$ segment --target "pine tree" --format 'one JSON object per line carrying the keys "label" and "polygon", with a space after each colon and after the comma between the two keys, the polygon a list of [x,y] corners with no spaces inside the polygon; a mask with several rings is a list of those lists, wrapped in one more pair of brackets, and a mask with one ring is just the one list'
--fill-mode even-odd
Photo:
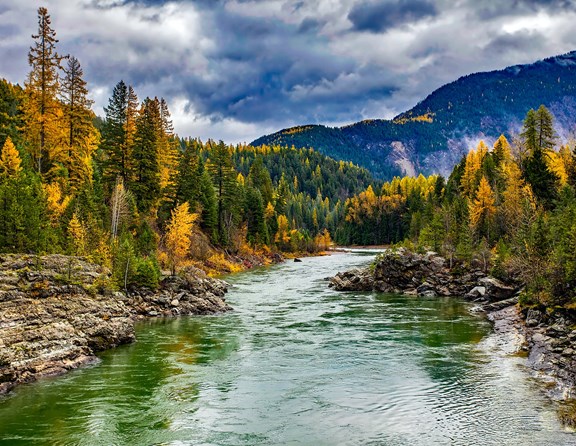
{"label": "pine tree", "polygon": [[65,76],[62,82],[62,93],[65,106],[65,119],[67,130],[67,145],[68,149],[67,164],[71,184],[74,189],[78,189],[84,182],[92,180],[92,156],[98,145],[99,135],[92,122],[93,115],[90,108],[94,102],[88,98],[86,82],[83,78],[83,71],[78,60],[73,56],[68,59],[67,67],[64,71]]}
{"label": "pine tree", "polygon": [[250,168],[248,179],[248,184],[260,191],[265,206],[273,201],[273,187],[269,172],[264,165],[262,155],[257,155]]}
{"label": "pine tree", "polygon": [[158,156],[158,146],[159,136],[161,132],[160,113],[158,102],[146,97],[143,103],[137,120],[136,127],[135,143],[133,155],[134,172],[135,176],[131,189],[135,197],[137,206],[139,211],[146,212],[150,211],[157,204],[160,194],[160,178]]}
{"label": "pine tree", "polygon": [[210,237],[215,242],[218,236],[217,231],[218,214],[217,211],[217,200],[212,179],[208,171],[206,170],[202,161],[200,161],[197,170],[197,176],[199,184],[199,202],[202,210],[201,213],[201,221],[200,226]]}
{"label": "pine tree", "polygon": [[233,164],[230,151],[223,141],[221,141],[212,147],[207,167],[213,182],[215,188],[217,204],[217,231],[220,243],[227,245],[230,241],[230,231],[238,206],[238,188],[236,178],[237,174]]}
{"label": "pine tree", "polygon": [[106,119],[102,128],[102,137],[101,146],[103,153],[103,178],[110,190],[116,182],[116,177],[122,177],[124,184],[130,184],[134,175],[134,167],[131,163],[134,155],[133,153],[135,141],[138,100],[132,87],[127,85],[121,80],[114,88],[108,107],[104,108]]}
{"label": "pine tree", "polygon": [[55,163],[61,163],[65,155],[64,144],[65,140],[64,128],[62,124],[62,111],[58,99],[60,86],[59,79],[59,72],[63,57],[56,52],[55,47],[58,42],[55,31],[51,27],[51,20],[46,8],[40,7],[38,11],[38,34],[32,36],[36,43],[30,49],[28,57],[31,70],[25,85],[26,98],[23,111],[26,125],[26,138],[31,155],[39,174],[47,174]]}
{"label": "pine tree", "polygon": [[244,211],[245,219],[247,223],[247,240],[254,244],[268,244],[268,233],[266,225],[264,207],[261,192],[257,189],[248,185],[246,189]]}
{"label": "pine tree", "polygon": [[549,111],[542,104],[537,111],[531,110],[527,113],[522,134],[524,144],[529,153],[528,158],[525,162],[524,170],[523,174],[525,179],[530,185],[534,194],[545,208],[549,209],[553,207],[553,202],[557,197],[557,191],[559,183],[559,178],[549,168],[547,160],[548,155],[547,152],[553,149],[556,138],[553,127],[553,118]]}
{"label": "pine tree", "polygon": [[510,145],[508,141],[504,135],[500,135],[500,136],[494,145],[493,151],[494,161],[496,165],[501,165],[499,164],[503,162],[507,162],[511,160],[511,149]]}

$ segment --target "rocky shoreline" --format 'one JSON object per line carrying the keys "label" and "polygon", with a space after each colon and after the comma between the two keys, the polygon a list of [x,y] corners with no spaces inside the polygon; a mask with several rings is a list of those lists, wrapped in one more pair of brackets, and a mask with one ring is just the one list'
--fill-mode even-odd
{"label": "rocky shoreline", "polygon": [[371,267],[341,272],[331,278],[329,286],[339,291],[377,291],[426,297],[445,296],[463,297],[478,304],[477,309],[486,313],[496,332],[503,335],[509,344],[506,349],[510,354],[523,350],[528,353],[527,365],[533,372],[534,376],[546,382],[546,393],[555,400],[573,400],[576,396],[576,322],[571,314],[564,313],[551,315],[536,309],[521,309],[517,304],[523,285],[519,283],[505,283],[491,276],[479,268],[469,268],[459,263],[450,264],[447,260],[435,253],[417,254],[401,248],[381,254]]}
{"label": "rocky shoreline", "polygon": [[159,289],[154,291],[144,288],[130,289],[126,292],[112,291],[107,285],[110,272],[81,258],[58,255],[43,256],[10,254],[0,256],[0,394],[7,393],[18,384],[32,382],[42,377],[59,375],[83,365],[97,361],[96,352],[135,341],[134,324],[138,319],[184,315],[214,314],[230,310],[224,298],[228,285],[223,281],[207,277],[201,270],[189,269],[178,276],[168,276],[162,280]]}

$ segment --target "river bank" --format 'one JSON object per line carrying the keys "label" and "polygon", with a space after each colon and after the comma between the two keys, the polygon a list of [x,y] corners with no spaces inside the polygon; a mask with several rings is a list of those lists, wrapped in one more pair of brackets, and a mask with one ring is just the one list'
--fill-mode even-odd
{"label": "river bank", "polygon": [[224,281],[207,277],[202,271],[191,267],[178,277],[166,277],[161,281],[159,289],[154,291],[144,288],[133,288],[124,292],[111,290],[108,284],[109,271],[82,258],[59,255],[40,256],[28,255],[1,255],[0,260],[0,394],[10,391],[18,384],[32,382],[42,377],[59,375],[76,368],[97,361],[96,352],[134,341],[134,321],[146,318],[220,313],[231,309],[223,298],[228,288]]}
{"label": "river bank", "polygon": [[[576,393],[576,323],[571,315],[566,312],[551,315],[536,309],[521,309],[518,305],[518,298],[522,290],[522,284],[517,282],[504,283],[478,268],[470,268],[458,263],[450,265],[449,261],[434,253],[416,254],[402,248],[382,254],[371,267],[341,272],[330,279],[330,287],[340,291],[376,291],[426,297],[447,296],[463,297],[478,304],[476,309],[486,313],[487,317],[494,325],[494,330],[503,335],[509,344],[506,348],[512,354],[522,350],[527,352],[527,364],[533,375],[546,383],[545,391],[553,400],[571,401]],[[574,419],[565,416],[567,424],[574,424]]]}

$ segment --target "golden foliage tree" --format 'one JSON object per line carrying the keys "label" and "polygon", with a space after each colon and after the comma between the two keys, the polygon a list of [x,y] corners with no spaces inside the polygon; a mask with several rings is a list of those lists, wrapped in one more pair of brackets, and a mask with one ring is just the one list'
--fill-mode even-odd
{"label": "golden foliage tree", "polygon": [[485,234],[489,238],[490,233],[489,229],[494,217],[496,211],[494,194],[485,176],[482,175],[476,195],[475,199],[470,202],[469,209],[471,226],[477,231]]}
{"label": "golden foliage tree", "polygon": [[46,174],[53,168],[55,163],[63,162],[65,157],[65,132],[62,124],[63,114],[58,97],[60,85],[59,78],[60,63],[63,58],[55,51],[55,46],[58,41],[55,32],[51,27],[51,20],[46,8],[40,7],[38,11],[38,34],[32,36],[35,42],[31,48],[28,56],[31,69],[25,84],[25,100],[23,106],[24,120],[26,124],[25,131],[25,138],[33,160],[40,174]]}
{"label": "golden foliage tree", "polygon": [[[160,114],[160,134],[158,138],[158,156],[160,180],[160,187],[163,192],[172,185],[173,187],[173,182],[178,164],[178,142],[175,137],[170,113],[166,101],[162,97],[158,103]],[[155,98],[156,102],[159,100]]]}
{"label": "golden foliage tree", "polygon": [[509,234],[517,232],[521,226],[529,224],[531,219],[534,215],[536,204],[531,188],[522,178],[522,173],[516,162],[505,163],[503,170],[506,181],[506,187],[502,195],[502,202],[499,209],[503,217],[504,229]]}
{"label": "golden foliage tree", "polygon": [[22,170],[21,163],[21,159],[18,151],[14,145],[10,137],[7,138],[3,147],[0,159],[0,175],[8,177],[14,177],[18,175]]}
{"label": "golden foliage tree", "polygon": [[278,228],[275,237],[275,242],[281,246],[279,247],[285,247],[290,241],[290,229],[287,217],[282,214],[277,217],[277,224]]}
{"label": "golden foliage tree", "polygon": [[173,210],[171,215],[171,219],[168,225],[165,237],[165,244],[173,276],[181,263],[186,257],[190,249],[191,243],[191,235],[194,224],[199,216],[189,212],[189,202],[184,202]]}
{"label": "golden foliage tree", "polygon": [[86,228],[84,224],[81,219],[79,219],[75,211],[68,225],[67,231],[72,245],[74,249],[74,254],[81,256],[86,255],[87,241],[88,237]]}
{"label": "golden foliage tree", "polygon": [[66,209],[71,200],[71,196],[65,196],[62,191],[61,186],[57,183],[47,183],[42,185],[44,192],[46,196],[48,210],[51,222],[55,224]]}
{"label": "golden foliage tree", "polygon": [[460,185],[464,196],[470,198],[474,196],[474,193],[478,185],[478,178],[482,163],[483,160],[488,151],[487,145],[481,140],[476,150],[471,150],[466,157],[464,172],[462,176]]}

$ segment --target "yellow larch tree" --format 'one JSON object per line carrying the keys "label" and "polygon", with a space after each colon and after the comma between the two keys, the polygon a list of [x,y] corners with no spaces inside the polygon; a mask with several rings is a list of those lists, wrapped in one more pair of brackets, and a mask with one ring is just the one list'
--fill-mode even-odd
{"label": "yellow larch tree", "polygon": [[64,71],[65,75],[62,81],[62,92],[64,107],[64,121],[66,132],[66,141],[67,153],[65,157],[71,189],[76,191],[85,183],[91,183],[93,174],[92,157],[99,144],[100,135],[93,123],[94,115],[91,110],[93,101],[88,98],[88,92],[80,63],[75,57],[70,57]]}
{"label": "yellow larch tree", "polygon": [[82,256],[86,255],[87,239],[87,231],[84,224],[81,219],[79,219],[75,211],[68,225],[67,231],[73,247],[74,249],[74,255]]}
{"label": "yellow larch tree", "polygon": [[535,215],[536,203],[531,188],[522,178],[522,172],[516,163],[511,162],[505,164],[503,171],[506,179],[506,187],[502,195],[502,202],[498,209],[501,213],[505,231],[510,234],[517,233],[520,227],[524,225],[529,225],[531,218]]}
{"label": "yellow larch tree", "polygon": [[21,163],[21,159],[18,151],[14,145],[10,137],[8,136],[3,146],[1,155],[0,160],[0,175],[7,177],[16,177],[22,170]]}
{"label": "yellow larch tree", "polygon": [[173,186],[175,175],[178,165],[178,142],[174,135],[174,131],[168,106],[164,98],[160,98],[158,105],[160,113],[160,133],[157,144],[158,150],[158,157],[160,180],[160,187],[163,192],[171,186]]}
{"label": "yellow larch tree", "polygon": [[568,172],[570,168],[571,159],[571,155],[569,150],[566,146],[562,146],[559,152],[551,151],[552,150],[547,151],[547,163],[549,168],[559,179],[560,186],[566,185],[568,180]]}
{"label": "yellow larch tree", "polygon": [[167,227],[165,238],[165,244],[172,273],[174,275],[177,269],[186,258],[191,246],[191,236],[194,225],[198,218],[198,214],[189,212],[189,202],[184,202],[173,210],[171,214],[171,219]]}
{"label": "yellow larch tree", "polygon": [[70,196],[64,196],[61,187],[59,183],[53,182],[55,183],[47,183],[42,185],[44,192],[46,196],[48,210],[50,219],[53,224],[56,224],[58,220],[65,210],[70,202],[71,198]]}
{"label": "yellow larch tree", "polygon": [[30,49],[29,55],[29,63],[31,70],[25,83],[25,98],[22,108],[25,125],[25,130],[24,134],[29,151],[39,173],[43,175],[52,173],[66,162],[66,133],[63,123],[64,115],[58,97],[60,86],[58,72],[61,68],[60,63],[63,58],[55,50],[55,45],[58,41],[55,32],[51,27],[51,20],[46,8],[40,7],[38,11],[38,34],[33,36],[35,43]]}
{"label": "yellow larch tree", "polygon": [[476,195],[475,199],[470,202],[469,209],[471,226],[477,231],[483,233],[489,238],[489,229],[494,217],[496,211],[494,194],[485,176],[482,175]]}
{"label": "yellow larch tree", "polygon": [[473,197],[478,183],[478,172],[480,171],[484,157],[487,153],[488,149],[484,142],[481,140],[476,150],[471,150],[466,157],[464,172],[460,182],[463,195],[469,198]]}
{"label": "yellow larch tree", "polygon": [[277,224],[278,228],[275,237],[275,242],[282,247],[290,242],[290,229],[287,217],[282,214],[277,217]]}

